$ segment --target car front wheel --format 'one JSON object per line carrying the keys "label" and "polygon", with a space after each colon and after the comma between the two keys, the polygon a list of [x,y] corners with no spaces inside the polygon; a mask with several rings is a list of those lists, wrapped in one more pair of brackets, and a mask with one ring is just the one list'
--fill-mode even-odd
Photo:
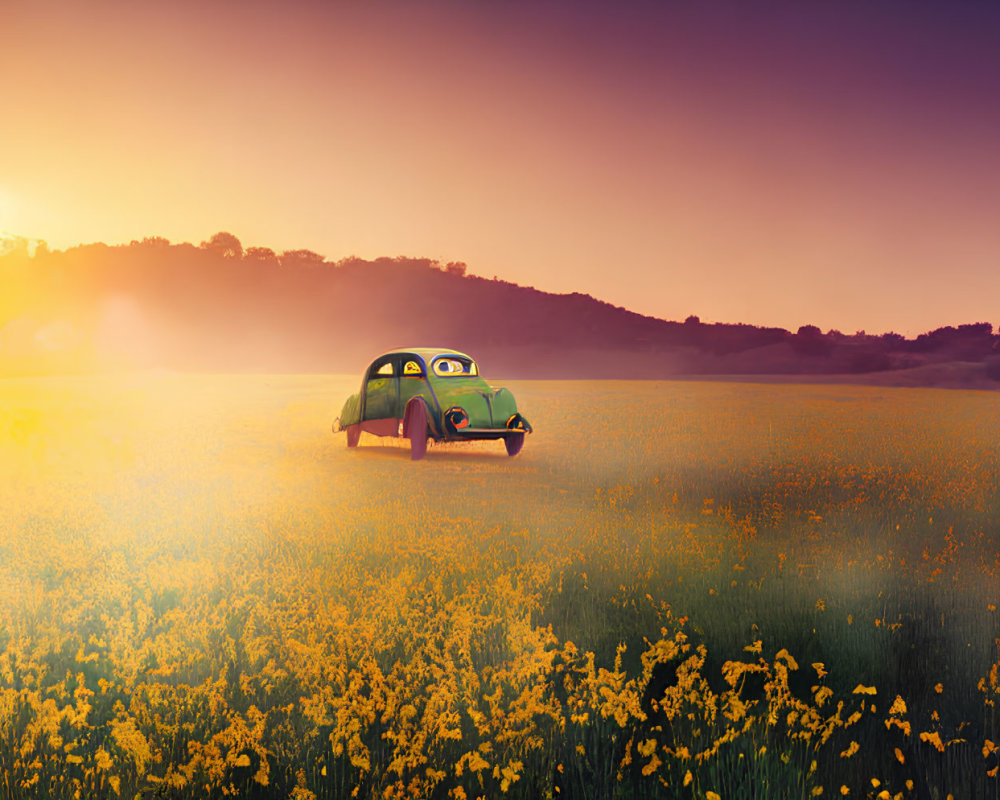
{"label": "car front wheel", "polygon": [[426,413],[424,404],[420,401],[414,400],[407,407],[405,425],[406,434],[411,444],[411,460],[422,460],[426,454],[428,434]]}
{"label": "car front wheel", "polygon": [[523,432],[505,434],[504,440],[507,454],[512,457],[519,453],[523,446],[525,435]]}

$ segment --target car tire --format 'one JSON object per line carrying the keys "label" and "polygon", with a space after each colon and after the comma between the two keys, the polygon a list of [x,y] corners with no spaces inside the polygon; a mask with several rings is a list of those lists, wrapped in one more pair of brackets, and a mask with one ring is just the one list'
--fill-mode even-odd
{"label": "car tire", "polygon": [[410,402],[406,409],[405,430],[411,444],[411,460],[422,460],[426,454],[428,435],[427,417],[424,403],[418,399]]}
{"label": "car tire", "polygon": [[347,447],[352,448],[357,447],[360,439],[360,425],[350,425],[346,427]]}
{"label": "car tire", "polygon": [[512,457],[519,453],[523,446],[525,435],[523,432],[518,432],[514,433],[505,434],[504,440],[507,454]]}

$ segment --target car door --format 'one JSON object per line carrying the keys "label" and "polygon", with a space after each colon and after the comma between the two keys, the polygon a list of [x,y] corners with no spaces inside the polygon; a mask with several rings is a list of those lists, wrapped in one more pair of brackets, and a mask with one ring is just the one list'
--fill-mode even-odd
{"label": "car door", "polygon": [[387,356],[374,361],[368,371],[365,387],[365,396],[364,417],[366,421],[390,418],[395,418],[399,400],[398,378],[395,358]]}
{"label": "car door", "polygon": [[428,406],[432,405],[428,396],[426,377],[426,371],[423,360],[414,354],[404,354],[399,363],[399,401],[400,415],[404,413],[405,405],[415,396],[424,396]]}

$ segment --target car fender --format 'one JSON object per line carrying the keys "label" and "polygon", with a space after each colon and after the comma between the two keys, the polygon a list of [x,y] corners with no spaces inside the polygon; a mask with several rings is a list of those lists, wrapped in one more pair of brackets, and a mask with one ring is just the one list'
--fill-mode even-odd
{"label": "car fender", "polygon": [[407,439],[410,433],[408,429],[409,414],[411,406],[418,404],[423,408],[424,414],[430,435],[436,436],[438,432],[436,424],[430,409],[425,399],[421,396],[415,396],[408,401],[403,411],[403,425],[402,436]]}

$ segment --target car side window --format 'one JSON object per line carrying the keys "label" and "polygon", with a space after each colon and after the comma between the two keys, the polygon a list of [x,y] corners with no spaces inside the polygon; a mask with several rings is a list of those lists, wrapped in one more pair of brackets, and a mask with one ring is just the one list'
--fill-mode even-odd
{"label": "car side window", "polygon": [[386,362],[377,369],[375,374],[381,376],[390,376],[394,374],[393,369],[393,364],[390,362]]}
{"label": "car side window", "polygon": [[403,371],[403,376],[412,376],[419,377],[423,375],[423,370],[417,362],[413,360],[409,360],[404,364]]}
{"label": "car side window", "polygon": [[433,369],[436,374],[440,376],[459,376],[478,375],[478,369],[475,363],[468,359],[453,357],[439,357],[433,363]]}

